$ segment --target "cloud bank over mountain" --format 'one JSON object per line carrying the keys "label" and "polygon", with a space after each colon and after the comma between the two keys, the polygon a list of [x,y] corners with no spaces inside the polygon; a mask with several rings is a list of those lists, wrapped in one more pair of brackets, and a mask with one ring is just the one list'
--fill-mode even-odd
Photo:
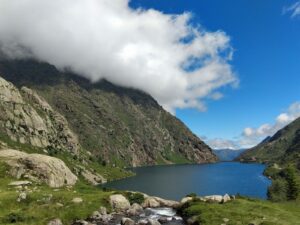
{"label": "cloud bank over mountain", "polygon": [[265,123],[258,127],[248,127],[244,129],[241,135],[234,140],[230,140],[218,138],[214,139],[206,139],[207,143],[214,149],[230,148],[232,149],[247,148],[252,147],[256,145],[264,139],[269,136],[273,136],[276,132],[284,127],[299,117],[300,117],[300,102],[295,102],[288,107],[285,111],[277,116],[273,124]]}
{"label": "cloud bank over mountain", "polygon": [[229,85],[237,85],[237,79],[230,65],[233,53],[229,36],[222,31],[208,32],[200,24],[192,25],[192,16],[189,12],[178,15],[166,14],[156,10],[134,9],[130,8],[128,0],[0,0],[0,51],[10,58],[33,58],[50,63],[62,70],[67,69],[84,76],[94,81],[104,78],[118,85],[140,89],[150,94],[155,98],[168,110],[172,112],[177,108],[196,108],[200,110],[205,110],[205,98],[218,99],[222,97],[219,88]]}

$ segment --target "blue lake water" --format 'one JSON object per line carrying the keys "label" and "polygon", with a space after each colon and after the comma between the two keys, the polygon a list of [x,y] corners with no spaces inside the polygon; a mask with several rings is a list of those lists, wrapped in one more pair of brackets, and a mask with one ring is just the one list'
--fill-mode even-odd
{"label": "blue lake water", "polygon": [[262,174],[266,166],[265,165],[253,163],[253,164],[240,163],[236,162],[219,162],[221,163],[196,165],[178,165],[162,166],[144,167],[132,169],[136,174],[136,176],[112,182],[106,184],[105,187],[113,188],[123,190],[138,191],[146,193],[150,195],[158,196],[169,199],[178,200],[190,193],[195,193],[201,196],[208,195],[219,194],[224,195],[225,193],[232,194],[239,194],[251,197],[266,198],[267,188],[272,182]]}

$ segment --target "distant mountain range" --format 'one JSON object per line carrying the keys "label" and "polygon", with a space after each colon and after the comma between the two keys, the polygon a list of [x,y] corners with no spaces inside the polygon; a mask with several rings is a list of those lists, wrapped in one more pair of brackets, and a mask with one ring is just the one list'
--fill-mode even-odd
{"label": "distant mountain range", "polygon": [[240,156],[240,154],[244,152],[247,149],[240,149],[236,150],[232,149],[216,149],[212,151],[218,156],[218,157],[220,161],[232,161],[236,158]]}

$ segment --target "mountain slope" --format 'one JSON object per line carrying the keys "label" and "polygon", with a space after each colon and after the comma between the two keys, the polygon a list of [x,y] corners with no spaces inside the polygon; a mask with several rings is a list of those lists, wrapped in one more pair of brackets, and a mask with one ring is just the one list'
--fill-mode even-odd
{"label": "mountain slope", "polygon": [[34,61],[16,61],[0,60],[0,72],[1,76],[23,90],[25,86],[33,90],[46,101],[53,110],[65,118],[70,129],[78,139],[78,146],[90,154],[90,160],[106,164],[121,166],[134,166],[193,162],[197,163],[214,162],[218,160],[209,147],[190,131],[183,123],[167,112],[149,95],[140,91],[116,86],[106,81],[101,81],[97,83],[91,83],[86,79],[70,73],[61,73],[54,67],[45,63],[38,63]]}
{"label": "mountain slope", "polygon": [[267,163],[267,167],[264,173],[269,177],[272,178],[272,184],[268,190],[268,198],[275,201],[296,200],[300,194],[300,117],[287,126],[280,130],[272,137],[267,138],[257,146],[242,153],[238,160],[243,161],[254,161]]}
{"label": "mountain slope", "polygon": [[254,161],[269,162],[286,163],[291,162],[300,163],[300,117],[282,129],[277,132],[274,136],[268,138],[261,143],[255,147],[246,151],[240,155],[239,159],[243,161]]}

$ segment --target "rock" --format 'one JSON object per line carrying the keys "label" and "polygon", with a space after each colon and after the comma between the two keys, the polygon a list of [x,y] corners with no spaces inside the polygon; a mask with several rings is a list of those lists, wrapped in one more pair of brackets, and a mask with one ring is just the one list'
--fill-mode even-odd
{"label": "rock", "polygon": [[40,181],[45,183],[51,187],[61,187],[67,185],[73,185],[77,182],[77,177],[73,174],[63,161],[57,158],[39,154],[29,154],[19,151],[10,149],[0,150],[0,159],[2,159],[11,167],[10,172],[11,175],[18,178],[26,175],[31,179]]}
{"label": "rock", "polygon": [[147,225],[161,225],[160,222],[159,222],[156,220],[152,219],[148,219]]}
{"label": "rock", "polygon": [[33,183],[29,181],[15,181],[10,183],[9,182],[9,186],[25,186],[30,185]]}
{"label": "rock", "polygon": [[132,219],[128,218],[122,218],[121,223],[121,225],[135,225],[135,223]]}
{"label": "rock", "polygon": [[24,192],[21,192],[18,197],[17,200],[17,202],[22,202],[20,201],[26,200],[27,196],[28,195]]}
{"label": "rock", "polygon": [[99,210],[100,214],[103,215],[107,215],[107,209],[105,207],[101,206]]}
{"label": "rock", "polygon": [[92,214],[91,218],[93,219],[97,219],[101,217],[102,216],[99,211],[94,211]]}
{"label": "rock", "polygon": [[187,203],[188,202],[193,200],[193,197],[185,197],[181,199],[180,203],[183,204]]}
{"label": "rock", "polygon": [[143,211],[143,207],[136,203],[135,203],[130,207],[131,208],[127,210],[127,214],[131,216],[136,216],[142,213]]}
{"label": "rock", "polygon": [[187,219],[187,225],[198,225],[199,223],[197,221],[197,216],[194,216]]}
{"label": "rock", "polygon": [[102,184],[107,182],[107,181],[104,177],[97,173],[93,173],[86,169],[82,169],[84,170],[81,173],[81,174],[84,178],[86,180],[91,184],[93,185],[97,185]]}
{"label": "rock", "polygon": [[[162,224],[169,222],[169,218],[167,217],[163,217],[165,216],[161,217],[157,220]],[[171,217],[171,219],[172,219],[172,218]]]}
{"label": "rock", "polygon": [[79,197],[76,197],[72,199],[72,202],[76,204],[82,203],[83,201],[83,199]]}
{"label": "rock", "polygon": [[61,203],[56,203],[56,206],[61,207],[65,206]]}
{"label": "rock", "polygon": [[223,202],[225,203],[231,200],[230,196],[227,194],[226,193],[223,197]]}
{"label": "rock", "polygon": [[60,219],[56,218],[57,219],[54,219],[50,221],[49,221],[47,225],[63,225],[62,221]]}
{"label": "rock", "polygon": [[72,224],[74,225],[92,225],[92,224],[84,220],[78,220],[74,223]]}
{"label": "rock", "polygon": [[223,220],[225,223],[229,222],[229,219],[227,218],[223,218]]}
{"label": "rock", "polygon": [[147,197],[144,201],[142,205],[143,208],[155,208],[160,207],[160,203],[153,197]]}
{"label": "rock", "polygon": [[117,212],[124,212],[130,208],[130,204],[129,202],[123,195],[119,194],[114,194],[116,195],[112,195],[109,197],[109,201],[112,208],[113,209]]}
{"label": "rock", "polygon": [[180,206],[180,203],[176,201],[163,199],[158,197],[154,197],[154,198],[160,205],[160,207],[164,207],[177,208]]}
{"label": "rock", "polygon": [[219,203],[223,202],[223,196],[219,195],[212,195],[210,196],[206,196],[204,197],[205,201],[215,203]]}
{"label": "rock", "polygon": [[50,106],[46,101],[34,91],[23,86],[20,91],[11,83],[0,77],[0,126],[13,141],[17,141],[24,144],[26,143],[38,147],[44,148],[49,147],[60,150],[61,149],[71,152],[74,154],[78,154],[80,148],[77,136],[69,128],[67,120]]}
{"label": "rock", "polygon": [[138,221],[137,224],[138,225],[147,225],[148,221],[146,219],[142,219]]}

